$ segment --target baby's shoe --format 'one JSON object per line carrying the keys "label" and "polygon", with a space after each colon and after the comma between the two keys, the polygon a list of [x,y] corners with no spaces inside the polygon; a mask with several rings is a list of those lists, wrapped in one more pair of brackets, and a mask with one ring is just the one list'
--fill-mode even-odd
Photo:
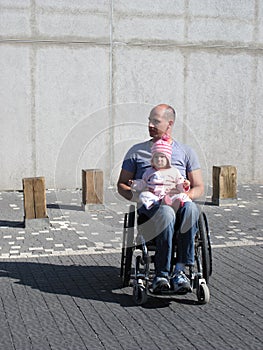
{"label": "baby's shoe", "polygon": [[163,204],[171,206],[172,204],[172,200],[170,196],[169,195],[165,195],[165,197],[163,199]]}

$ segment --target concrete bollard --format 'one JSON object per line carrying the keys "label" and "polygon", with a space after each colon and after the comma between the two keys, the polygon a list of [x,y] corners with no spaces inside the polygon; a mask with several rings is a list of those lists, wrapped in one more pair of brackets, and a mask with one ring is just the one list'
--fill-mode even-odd
{"label": "concrete bollard", "polygon": [[213,166],[213,191],[212,200],[213,204],[218,205],[236,205],[237,193],[237,170],[235,166],[227,165],[222,166]]}
{"label": "concrete bollard", "polygon": [[82,206],[84,210],[88,209],[89,210],[97,210],[105,208],[103,204],[104,198],[104,190],[103,171],[99,169],[83,169],[82,172]]}
{"label": "concrete bollard", "polygon": [[24,178],[22,181],[23,185],[24,203],[24,219],[25,227],[29,228],[38,229],[43,229],[49,227],[49,219],[47,213],[46,202],[45,177],[33,177],[31,178]]}

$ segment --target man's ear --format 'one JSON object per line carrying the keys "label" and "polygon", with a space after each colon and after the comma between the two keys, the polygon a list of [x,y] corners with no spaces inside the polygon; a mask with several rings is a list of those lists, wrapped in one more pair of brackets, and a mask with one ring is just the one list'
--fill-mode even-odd
{"label": "man's ear", "polygon": [[171,120],[169,122],[169,126],[168,124],[169,128],[172,128],[174,124],[174,122],[175,121]]}

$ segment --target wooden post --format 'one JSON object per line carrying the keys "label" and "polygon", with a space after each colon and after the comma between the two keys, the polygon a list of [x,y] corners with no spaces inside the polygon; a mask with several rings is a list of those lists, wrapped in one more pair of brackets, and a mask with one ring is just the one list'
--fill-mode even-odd
{"label": "wooden post", "polygon": [[[23,184],[24,202],[25,225],[28,226],[27,224],[31,221],[32,225],[33,224],[32,228],[35,227],[34,225],[39,226],[39,223],[41,224],[40,226],[47,226],[47,220],[48,216],[47,215],[46,202],[45,181],[44,177],[34,177],[32,178],[25,178],[22,180]],[[38,218],[38,222],[34,221]]]}
{"label": "wooden post", "polygon": [[103,185],[104,187],[103,180],[103,171],[99,169],[83,169],[82,172],[82,204],[83,204],[85,208],[94,209],[98,208],[103,207],[104,190]]}
{"label": "wooden post", "polygon": [[224,204],[236,204],[232,201],[237,198],[237,170],[235,166],[227,165],[222,166],[213,166],[213,189],[212,202],[217,205]]}

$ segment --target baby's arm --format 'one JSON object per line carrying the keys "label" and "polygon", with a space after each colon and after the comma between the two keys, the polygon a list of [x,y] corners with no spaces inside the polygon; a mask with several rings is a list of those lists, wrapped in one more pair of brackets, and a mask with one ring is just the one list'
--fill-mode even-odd
{"label": "baby's arm", "polygon": [[130,185],[132,190],[138,192],[139,192],[143,191],[146,187],[146,182],[142,179],[138,179],[136,180],[129,180],[129,185]]}

